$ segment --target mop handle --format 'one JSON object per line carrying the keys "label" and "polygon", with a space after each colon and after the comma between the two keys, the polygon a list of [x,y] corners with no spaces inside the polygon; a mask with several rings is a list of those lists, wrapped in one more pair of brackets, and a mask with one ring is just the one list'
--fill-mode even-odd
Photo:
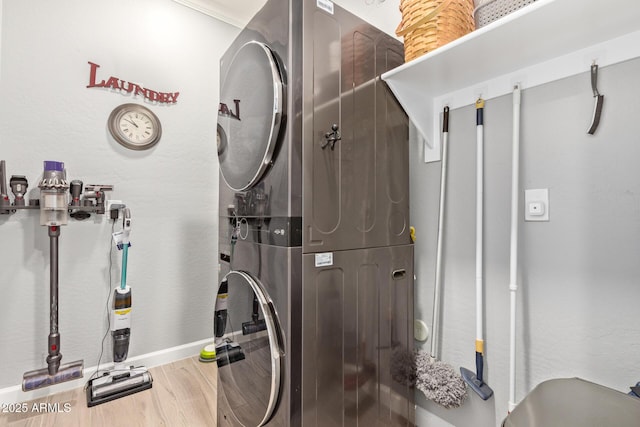
{"label": "mop handle", "polygon": [[129,208],[125,208],[123,211],[123,229],[122,240],[121,244],[123,253],[122,254],[122,259],[121,278],[120,289],[124,291],[126,289],[127,271],[128,252],[128,248],[130,245],[130,232],[132,224],[131,212]]}
{"label": "mop handle", "polygon": [[480,98],[476,101],[477,147],[477,173],[476,216],[476,318],[476,348],[480,347],[482,353],[483,327],[483,315],[482,311],[483,289],[483,173],[483,154],[484,150],[483,133],[483,118],[484,100]]}
{"label": "mop handle", "polygon": [[483,380],[483,356],[484,352],[483,329],[483,223],[483,155],[484,151],[483,130],[483,120],[484,100],[480,98],[476,101],[477,149],[477,195],[476,204],[477,208],[476,227],[476,341],[475,345],[476,349],[476,374],[477,378],[481,383]]}
{"label": "mop handle", "polygon": [[476,351],[476,377],[481,383],[484,382],[483,377],[483,368],[484,364],[483,357],[483,353],[481,352]]}
{"label": "mop handle", "polygon": [[437,341],[438,339],[440,310],[442,265],[442,255],[443,237],[446,191],[447,160],[449,108],[448,106],[444,108],[443,117],[443,134],[442,153],[441,170],[440,193],[438,222],[437,239],[436,262],[433,315],[432,320],[432,333],[430,355],[433,360],[437,357]]}
{"label": "mop handle", "polygon": [[520,85],[515,85],[513,93],[513,128],[512,141],[513,145],[512,152],[512,181],[511,204],[511,229],[510,252],[510,280],[509,284],[510,296],[510,351],[509,356],[510,376],[508,409],[510,413],[516,407],[516,394],[515,390],[516,380],[516,301],[518,266],[518,220],[519,214],[518,210],[519,204],[519,160],[520,138],[520,108],[521,100]]}
{"label": "mop handle", "polygon": [[120,286],[121,290],[125,290],[126,286],[127,271],[128,249],[129,244],[124,242],[122,251],[122,259],[121,278],[121,282]]}

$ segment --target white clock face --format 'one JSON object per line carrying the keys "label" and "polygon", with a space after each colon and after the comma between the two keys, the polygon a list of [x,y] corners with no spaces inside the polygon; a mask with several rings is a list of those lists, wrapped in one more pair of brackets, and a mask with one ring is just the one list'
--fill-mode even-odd
{"label": "white clock face", "polygon": [[124,146],[131,149],[138,150],[147,149],[156,144],[160,138],[161,134],[161,128],[159,120],[152,111],[142,105],[134,104],[124,104],[114,109],[109,118],[109,129],[114,139]]}
{"label": "white clock face", "polygon": [[119,122],[119,127],[121,131],[132,143],[139,144],[145,144],[153,137],[156,132],[154,127],[151,122],[151,119],[145,114],[135,111],[128,112],[121,116]]}

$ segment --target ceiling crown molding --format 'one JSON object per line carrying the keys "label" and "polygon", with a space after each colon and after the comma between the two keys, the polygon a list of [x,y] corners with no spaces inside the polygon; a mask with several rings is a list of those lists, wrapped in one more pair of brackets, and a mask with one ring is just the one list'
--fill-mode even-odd
{"label": "ceiling crown molding", "polygon": [[242,29],[264,4],[265,0],[258,1],[254,0],[173,0],[176,2],[190,8]]}

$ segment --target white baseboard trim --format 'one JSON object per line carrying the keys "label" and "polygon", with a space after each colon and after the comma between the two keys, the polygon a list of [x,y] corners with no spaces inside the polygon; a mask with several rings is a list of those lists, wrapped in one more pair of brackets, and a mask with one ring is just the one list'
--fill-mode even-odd
{"label": "white baseboard trim", "polygon": [[[0,403],[19,403],[41,398],[57,393],[83,387],[88,380],[90,376],[96,372],[97,366],[84,368],[83,373],[84,377],[79,379],[23,393],[21,384],[0,389]],[[169,363],[199,354],[201,349],[205,346],[213,342],[212,338],[202,340],[133,357],[127,359],[127,365],[142,365],[149,368]],[[99,365],[101,370],[107,369],[113,366],[113,362]]]}

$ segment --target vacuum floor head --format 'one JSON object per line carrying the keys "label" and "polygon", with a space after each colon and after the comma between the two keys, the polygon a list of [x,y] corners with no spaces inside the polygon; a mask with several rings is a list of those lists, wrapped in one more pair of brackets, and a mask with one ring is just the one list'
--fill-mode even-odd
{"label": "vacuum floor head", "polygon": [[71,363],[60,365],[56,373],[51,375],[48,368],[34,370],[27,372],[23,375],[22,390],[25,391],[30,391],[64,382],[75,380],[83,377],[83,361],[79,360]]}
{"label": "vacuum floor head", "polygon": [[487,384],[482,381],[478,379],[475,373],[465,368],[460,367],[460,369],[463,380],[470,386],[472,390],[478,394],[483,400],[487,400],[493,395],[493,391]]}
{"label": "vacuum floor head", "polygon": [[264,319],[261,319],[256,321],[244,322],[242,325],[242,334],[245,335],[253,334],[267,329],[266,323]]}
{"label": "vacuum floor head", "polygon": [[124,372],[114,371],[107,373],[101,377],[90,380],[86,388],[87,406],[91,407],[152,388],[152,384],[153,380],[151,375],[144,366],[125,370]]}
{"label": "vacuum floor head", "polygon": [[228,365],[245,359],[245,355],[242,349],[239,344],[235,343],[224,343],[224,344],[216,348],[216,358],[217,364],[219,368]]}

